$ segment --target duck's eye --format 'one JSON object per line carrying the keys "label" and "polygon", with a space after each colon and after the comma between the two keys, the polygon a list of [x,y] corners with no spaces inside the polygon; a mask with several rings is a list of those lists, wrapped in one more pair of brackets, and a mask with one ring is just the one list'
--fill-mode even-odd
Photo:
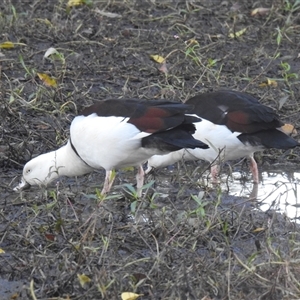
{"label": "duck's eye", "polygon": [[31,171],[31,169],[27,169],[26,172],[26,174],[29,174]]}

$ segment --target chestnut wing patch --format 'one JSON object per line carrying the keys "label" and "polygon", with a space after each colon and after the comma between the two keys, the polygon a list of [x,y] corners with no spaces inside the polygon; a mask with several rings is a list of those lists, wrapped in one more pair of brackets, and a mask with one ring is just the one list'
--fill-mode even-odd
{"label": "chestnut wing patch", "polygon": [[136,126],[140,130],[148,133],[152,133],[166,130],[175,127],[184,122],[184,114],[175,113],[175,114],[168,110],[157,107],[149,107],[145,110],[143,115],[134,116],[130,118],[128,122]]}
{"label": "chestnut wing patch", "polygon": [[114,116],[121,116],[125,118],[129,118],[128,122],[136,126],[141,131],[152,133],[167,130],[178,126],[183,123],[190,123],[192,117],[194,122],[198,122],[202,119],[188,116],[185,116],[185,112],[191,109],[190,105],[174,102],[149,100],[149,101],[133,99],[110,99],[108,100],[100,101],[89,107],[87,107],[82,111],[81,115],[87,116],[96,113],[99,117]]}
{"label": "chestnut wing patch", "polygon": [[247,110],[243,111],[237,110],[228,112],[226,116],[226,120],[225,124],[231,131],[235,131],[245,133],[252,133],[257,132],[263,130],[271,129],[275,129],[280,127],[284,124],[279,119],[276,113],[272,109],[265,106],[259,106],[261,105],[252,107]]}
{"label": "chestnut wing patch", "polygon": [[227,113],[224,126],[225,125],[232,131],[248,133],[254,132],[258,130],[259,130],[260,125],[259,124],[261,123],[252,122],[250,116],[246,113],[242,111],[233,111]]}
{"label": "chestnut wing patch", "polygon": [[250,95],[245,93],[233,91],[221,91],[217,92],[200,94],[190,99],[185,103],[194,105],[194,109],[193,112],[204,119],[208,120],[218,125],[226,125],[230,130],[245,133],[251,133],[263,130],[281,127],[283,125],[275,111],[271,108],[261,104],[257,99]]}

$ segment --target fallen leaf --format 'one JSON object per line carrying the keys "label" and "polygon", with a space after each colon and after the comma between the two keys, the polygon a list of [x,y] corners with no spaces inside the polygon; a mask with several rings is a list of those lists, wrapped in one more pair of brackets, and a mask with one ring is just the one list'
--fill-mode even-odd
{"label": "fallen leaf", "polygon": [[297,131],[293,125],[291,124],[284,124],[281,128],[281,129],[285,134],[290,135],[297,135]]}
{"label": "fallen leaf", "polygon": [[244,28],[236,32],[232,33],[231,32],[228,36],[231,38],[235,38],[238,37],[242,35],[246,32],[247,28]]}
{"label": "fallen leaf", "polygon": [[141,296],[143,296],[143,294],[137,294],[130,292],[123,292],[121,295],[122,300],[134,300]]}
{"label": "fallen leaf", "polygon": [[5,252],[1,247],[0,250],[0,254],[5,253]]}
{"label": "fallen leaf", "polygon": [[13,42],[7,41],[0,44],[0,46],[1,49],[11,49],[15,47],[15,44]]}
{"label": "fallen leaf", "polygon": [[45,85],[51,87],[57,87],[57,83],[55,79],[44,73],[37,73],[37,74],[41,81],[42,80]]}
{"label": "fallen leaf", "polygon": [[192,45],[198,45],[199,44],[197,40],[195,39],[190,39],[186,41],[185,42],[185,43],[187,46],[188,47]]}
{"label": "fallen leaf", "polygon": [[265,228],[260,227],[262,228],[257,228],[254,230],[252,231],[255,233],[260,232],[265,230]]}
{"label": "fallen leaf", "polygon": [[36,19],[35,20],[45,24],[50,27],[53,27],[53,24],[47,19],[38,18]]}
{"label": "fallen leaf", "polygon": [[14,293],[14,294],[10,296],[9,300],[12,300],[19,299],[19,295],[20,296],[18,293]]}
{"label": "fallen leaf", "polygon": [[55,48],[51,47],[49,48],[48,48],[44,55],[44,58],[48,58],[50,56],[54,54],[58,54],[57,55],[59,54],[57,50]]}
{"label": "fallen leaf", "polygon": [[97,8],[96,7],[95,12],[103,16],[110,18],[121,18],[122,16],[122,15],[115,13],[108,12],[101,10]]}
{"label": "fallen leaf", "polygon": [[259,87],[263,87],[270,86],[277,87],[278,83],[274,80],[267,78],[267,79],[266,81],[259,84]]}
{"label": "fallen leaf", "polygon": [[74,244],[74,248],[77,250],[80,250],[81,246],[81,244]]}
{"label": "fallen leaf", "polygon": [[150,55],[150,56],[155,62],[159,63],[163,63],[165,60],[162,56],[156,55]]}
{"label": "fallen leaf", "polygon": [[55,241],[55,237],[56,238],[54,234],[50,234],[46,233],[44,234],[46,239],[50,241]]}
{"label": "fallen leaf", "polygon": [[289,95],[287,95],[285,96],[280,98],[279,101],[279,108],[277,109],[281,110],[281,109],[285,103],[286,103],[289,98]]}
{"label": "fallen leaf", "polygon": [[79,275],[78,273],[77,275],[78,279],[81,286],[82,287],[84,287],[87,283],[91,282],[91,280],[87,275],[83,274]]}
{"label": "fallen leaf", "polygon": [[166,67],[166,62],[164,61],[161,65],[159,69],[159,71],[164,72],[162,73],[168,74],[167,65]]}
{"label": "fallen leaf", "polygon": [[110,37],[104,37],[103,39],[111,42],[114,41],[115,41],[115,39]]}
{"label": "fallen leaf", "polygon": [[36,125],[36,128],[39,130],[46,130],[50,128],[51,127],[47,124],[48,125],[44,124],[40,124]]}
{"label": "fallen leaf", "polygon": [[79,6],[84,4],[84,0],[69,0],[67,5],[68,7]]}
{"label": "fallen leaf", "polygon": [[254,9],[251,11],[251,16],[259,15],[263,15],[267,14],[270,10],[270,8],[266,8],[261,7]]}

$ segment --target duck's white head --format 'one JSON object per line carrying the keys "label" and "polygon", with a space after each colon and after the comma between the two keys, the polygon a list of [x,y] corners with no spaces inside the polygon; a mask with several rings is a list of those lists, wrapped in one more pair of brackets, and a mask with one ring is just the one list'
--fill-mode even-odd
{"label": "duck's white head", "polygon": [[40,155],[34,158],[25,164],[23,170],[23,174],[20,184],[13,189],[16,191],[22,190],[32,185],[46,186],[54,180],[61,176],[69,176],[67,177],[83,175],[94,170],[84,163],[78,156],[71,147],[70,142],[69,142],[64,146],[55,151]]}
{"label": "duck's white head", "polygon": [[58,166],[55,156],[56,151],[54,151],[49,153],[43,154],[33,159],[26,163],[23,169],[23,174],[20,184],[13,189],[16,191],[21,190],[32,185],[47,186],[51,182],[63,174],[63,170],[64,166]]}

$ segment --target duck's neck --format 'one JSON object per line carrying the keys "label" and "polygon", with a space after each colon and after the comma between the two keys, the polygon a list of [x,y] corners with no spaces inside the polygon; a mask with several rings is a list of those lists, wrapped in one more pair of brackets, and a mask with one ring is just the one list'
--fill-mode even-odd
{"label": "duck's neck", "polygon": [[68,143],[64,146],[55,151],[54,152],[54,159],[58,173],[59,176],[66,176],[70,177],[83,175],[89,173],[93,171],[93,168],[92,168],[85,163],[75,152],[71,145],[70,141],[68,141]]}

